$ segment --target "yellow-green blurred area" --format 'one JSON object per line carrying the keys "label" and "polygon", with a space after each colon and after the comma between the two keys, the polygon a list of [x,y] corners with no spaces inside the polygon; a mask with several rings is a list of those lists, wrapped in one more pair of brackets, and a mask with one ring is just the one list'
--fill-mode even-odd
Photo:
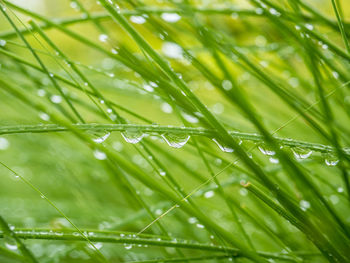
{"label": "yellow-green blurred area", "polygon": [[[294,262],[328,262],[313,243],[301,232],[250,193],[241,183],[251,181],[274,197],[235,152],[222,152],[210,136],[194,136],[181,148],[170,147],[160,133],[143,134],[144,138],[137,144],[128,143],[119,131],[82,131],[83,135],[73,131],[33,133],[1,134],[1,128],[8,126],[34,125],[92,123],[106,124],[123,123],[160,126],[195,127],[215,129],[185,93],[176,86],[162,66],[108,13],[101,3],[89,0],[73,1],[28,0],[0,1],[1,5],[8,18],[0,12],[0,162],[8,166],[0,165],[0,214],[16,229],[76,230],[63,215],[83,231],[88,229],[137,233],[147,227],[145,233],[222,246],[232,245],[194,216],[175,206],[175,202],[138,179],[132,172],[137,169],[182,200],[185,196],[198,210],[246,245],[252,240],[253,250],[294,256],[301,252],[315,253],[316,257]],[[232,99],[239,90],[257,120],[274,136],[333,147],[333,143],[301,115],[306,114],[328,135],[333,124],[341,148],[349,147],[350,100],[349,87],[349,56],[330,0],[303,0],[296,11],[290,1],[211,1],[207,0],[197,1],[128,1],[111,1],[118,6],[118,11],[143,38],[166,62],[189,89],[227,130],[256,135],[261,133],[247,113]],[[348,172],[349,164],[346,159],[340,167],[336,154],[307,149],[298,149],[307,157],[299,158],[296,150],[282,144],[289,157],[310,179],[348,228],[350,221],[349,205],[342,174]],[[262,138],[255,140],[237,140],[248,155],[301,209],[313,212],[313,203],[304,196],[305,191],[291,177],[291,173],[272,152],[265,152]],[[124,262],[170,258],[212,256],[215,251],[138,245],[100,243],[96,245],[109,262]],[[25,243],[39,262],[98,262],[96,254],[87,241],[49,240],[26,239]],[[345,32],[350,32],[350,1],[338,0]],[[111,161],[104,152],[95,148],[86,138],[95,140],[106,135],[101,145],[121,159]],[[231,254],[220,251],[221,259],[201,259],[200,262],[230,262]],[[320,97],[321,88],[335,122],[330,123]],[[19,262],[23,260],[0,254],[0,262]],[[47,40],[30,25],[30,20],[40,27]],[[319,79],[315,80],[312,59],[319,70]],[[234,262],[255,262],[242,256]],[[282,259],[271,257],[270,262],[287,262]],[[0,237],[0,246],[6,249],[6,242]],[[233,49],[244,57],[237,57]],[[12,253],[21,254],[16,248]],[[159,219],[148,227],[155,218]]]}

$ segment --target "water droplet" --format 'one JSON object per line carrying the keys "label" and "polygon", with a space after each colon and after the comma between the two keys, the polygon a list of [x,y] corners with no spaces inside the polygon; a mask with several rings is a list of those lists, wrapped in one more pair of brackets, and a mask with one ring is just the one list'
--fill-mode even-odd
{"label": "water droplet", "polygon": [[331,195],[329,198],[333,205],[334,203],[334,205],[338,203],[339,203],[339,197],[336,195]]}
{"label": "water droplet", "polygon": [[232,89],[232,85],[231,81],[227,80],[223,80],[222,82],[222,86],[226,91],[227,89],[227,91]]}
{"label": "water droplet", "polygon": [[291,149],[296,159],[306,159],[311,156],[312,152],[311,150],[305,149],[298,147],[296,147]]}
{"label": "water droplet", "polygon": [[230,153],[234,151],[234,149],[227,146],[225,146],[217,141],[214,137],[212,140],[214,141],[223,152],[227,152]]}
{"label": "water droplet", "polygon": [[6,247],[11,250],[17,250],[18,248],[17,242],[16,242],[15,238],[12,237],[8,235],[4,235],[4,242]]}
{"label": "water droplet", "polygon": [[166,56],[170,58],[177,59],[182,59],[183,57],[183,50],[180,46],[175,43],[171,42],[164,42],[162,46],[162,51],[164,54]]}
{"label": "water droplet", "polygon": [[345,190],[341,187],[338,187],[337,190],[338,193],[343,193],[344,191]]}
{"label": "water droplet", "polygon": [[37,95],[40,97],[44,97],[46,95],[46,91],[42,89],[40,89],[37,91]]}
{"label": "water droplet", "polygon": [[258,149],[265,155],[271,156],[275,155],[275,151],[274,151],[270,149],[265,145],[262,145],[258,146]]}
{"label": "water droplet", "polygon": [[81,10],[80,9],[79,6],[76,1],[71,1],[70,3],[70,7],[76,10],[77,11]]}
{"label": "water droplet", "polygon": [[103,42],[107,42],[108,38],[108,35],[104,34],[100,34],[99,37],[99,41]]}
{"label": "water droplet", "polygon": [[331,154],[327,154],[325,158],[325,161],[326,165],[331,166],[336,166],[338,164],[339,160],[338,158],[337,160],[337,157]]}
{"label": "water droplet", "polygon": [[180,20],[181,18],[181,16],[179,14],[175,13],[163,13],[162,12],[161,17],[164,21],[166,21],[170,23],[174,23]]}
{"label": "water droplet", "polygon": [[102,143],[103,142],[110,136],[110,132],[109,132],[104,135],[98,138],[92,140],[97,143]]}
{"label": "water droplet", "polygon": [[204,193],[204,197],[208,199],[214,196],[215,194],[215,192],[213,191],[208,191]]}
{"label": "water droplet", "polygon": [[201,229],[204,229],[204,225],[197,223],[199,224],[196,224],[197,227]]}
{"label": "water droplet", "polygon": [[62,97],[59,95],[52,95],[50,98],[50,99],[53,103],[58,104],[62,102]]}
{"label": "water droplet", "polygon": [[167,143],[170,146],[176,148],[180,148],[184,146],[190,138],[190,136],[185,134],[173,134],[167,133],[162,135],[161,135]]}
{"label": "water droplet", "polygon": [[132,249],[132,244],[124,244],[124,248],[128,250]]}
{"label": "water droplet", "polygon": [[269,9],[270,14],[274,15],[275,16],[281,16],[281,12],[280,14],[276,9],[272,8]]}
{"label": "water droplet", "polygon": [[7,40],[0,39],[0,46],[3,47],[5,46],[7,42],[5,41]]}
{"label": "water droplet", "polygon": [[279,163],[279,159],[277,158],[270,157],[269,160],[270,162],[274,164],[278,164]]}
{"label": "water droplet", "polygon": [[189,216],[188,221],[190,224],[195,224],[197,222],[197,218],[193,217],[190,217]]}
{"label": "water droplet", "polygon": [[162,103],[161,105],[161,109],[164,113],[168,113],[169,114],[173,112],[173,109],[171,105],[165,102],[166,103]]}
{"label": "water droplet", "polygon": [[93,153],[95,158],[99,160],[103,160],[107,159],[107,155],[103,152],[99,150],[95,150]]}
{"label": "water droplet", "polygon": [[146,20],[143,16],[131,16],[130,19],[130,21],[136,24],[143,24],[147,21]]}
{"label": "water droplet", "polygon": [[166,174],[166,172],[162,170],[160,170],[159,173],[161,176],[165,176]]}
{"label": "water droplet", "polygon": [[263,14],[264,10],[261,8],[256,8],[255,11],[255,13],[259,15]]}
{"label": "water droplet", "polygon": [[309,30],[313,30],[314,28],[315,27],[311,24],[305,24],[305,27]]}
{"label": "water droplet", "polygon": [[309,202],[305,200],[301,200],[299,203],[300,207],[303,211],[305,211],[311,207],[309,206],[311,206]]}
{"label": "water droplet", "polygon": [[198,118],[195,117],[195,116],[187,114],[188,113],[182,112],[181,113],[185,120],[191,123],[197,123],[199,122]]}
{"label": "water droplet", "polygon": [[130,128],[128,129],[127,129],[123,132],[121,132],[122,137],[124,138],[126,142],[136,144],[134,143],[138,143],[145,135],[139,129],[135,128]]}
{"label": "water droplet", "polygon": [[143,85],[143,89],[144,89],[149,92],[153,92],[154,90],[154,89],[151,85],[145,84]]}
{"label": "water droplet", "polygon": [[333,71],[332,74],[334,78],[338,79],[339,77],[339,73],[335,71]]}
{"label": "water droplet", "polygon": [[50,116],[47,114],[43,112],[39,112],[39,116],[42,120],[47,121],[51,120],[50,119]]}
{"label": "water droplet", "polygon": [[241,194],[239,195],[246,196],[248,195],[248,190],[245,188],[240,188],[239,193]]}
{"label": "water droplet", "polygon": [[0,137],[0,150],[5,150],[9,148],[10,144],[8,140],[6,138]]}

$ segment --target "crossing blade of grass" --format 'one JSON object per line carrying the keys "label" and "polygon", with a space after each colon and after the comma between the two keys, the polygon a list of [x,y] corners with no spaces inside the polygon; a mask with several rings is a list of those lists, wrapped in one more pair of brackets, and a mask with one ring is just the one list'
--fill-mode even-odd
{"label": "crossing blade of grass", "polygon": [[38,263],[37,259],[34,257],[32,253],[17,236],[14,231],[13,231],[5,220],[1,215],[0,218],[0,223],[3,233],[5,239],[5,243],[9,246],[16,249],[18,248],[21,252],[25,260],[25,261],[29,262]]}

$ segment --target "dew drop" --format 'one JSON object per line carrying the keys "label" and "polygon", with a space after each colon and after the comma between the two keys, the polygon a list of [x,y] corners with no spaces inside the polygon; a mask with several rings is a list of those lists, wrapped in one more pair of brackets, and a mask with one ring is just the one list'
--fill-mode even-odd
{"label": "dew drop", "polygon": [[136,24],[143,24],[147,21],[146,20],[143,16],[131,16],[130,19],[130,21]]}
{"label": "dew drop", "polygon": [[270,156],[269,161],[274,164],[278,164],[279,163],[279,159],[271,157]]}
{"label": "dew drop", "polygon": [[311,207],[309,206],[311,206],[309,202],[305,200],[301,200],[299,203],[300,207],[303,211],[305,211]]}
{"label": "dew drop", "polygon": [[50,120],[50,116],[46,113],[42,112],[39,113],[39,118],[40,118],[45,121],[49,121]]}
{"label": "dew drop", "polygon": [[71,8],[77,10],[75,11],[79,11],[79,7],[76,1],[72,1],[71,0],[70,5]]}
{"label": "dew drop", "polygon": [[46,95],[46,91],[42,89],[40,89],[37,91],[37,95],[40,97],[44,97]]}
{"label": "dew drop", "polygon": [[298,147],[296,147],[291,149],[295,158],[298,159],[306,159],[311,156],[312,152],[313,151],[305,149]]}
{"label": "dew drop", "polygon": [[195,116],[188,114],[184,112],[181,113],[181,114],[184,118],[185,120],[191,123],[197,123],[199,122],[198,118],[195,117]]}
{"label": "dew drop", "polygon": [[336,166],[338,164],[339,160],[339,159],[336,158],[336,156],[329,154],[325,157],[325,161],[326,165],[331,166]]}
{"label": "dew drop", "polygon": [[110,132],[109,132],[104,135],[95,139],[92,140],[97,143],[101,143],[105,141],[110,135]]}
{"label": "dew drop", "polygon": [[17,250],[18,248],[18,246],[16,240],[12,237],[8,235],[4,235],[4,242],[6,247],[11,250]]}
{"label": "dew drop", "polygon": [[143,89],[144,89],[149,92],[153,92],[154,90],[154,89],[151,85],[145,84],[143,85]]}
{"label": "dew drop", "polygon": [[162,51],[164,54],[166,56],[170,58],[177,59],[182,59],[183,57],[183,50],[180,46],[175,43],[171,42],[164,42],[162,46]]}
{"label": "dew drop", "polygon": [[204,229],[204,225],[198,223],[197,225],[196,223],[197,228]]}
{"label": "dew drop", "polygon": [[214,196],[215,194],[215,192],[213,191],[207,191],[206,193],[205,191],[204,197],[208,199]]}
{"label": "dew drop", "polygon": [[165,102],[161,104],[161,110],[165,113],[169,114],[173,112],[173,109],[171,105]]}
{"label": "dew drop", "polygon": [[267,148],[265,145],[262,145],[258,146],[258,149],[265,155],[271,156],[275,155],[275,151],[272,150]]}
{"label": "dew drop", "polygon": [[188,221],[190,224],[195,224],[197,222],[197,218],[193,217],[190,217],[189,216]]}
{"label": "dew drop", "polygon": [[232,85],[231,81],[227,80],[223,80],[222,83],[222,88],[223,86],[224,90],[228,90],[227,91],[232,89]]}
{"label": "dew drop", "polygon": [[139,142],[145,135],[141,131],[136,128],[131,128],[127,129],[123,132],[121,132],[122,137],[124,138],[126,142],[134,144]]}
{"label": "dew drop", "polygon": [[234,149],[224,145],[220,143],[214,138],[212,139],[224,153],[225,152],[226,152],[230,153],[234,151]]}
{"label": "dew drop", "polygon": [[181,18],[181,16],[179,14],[175,13],[163,13],[162,12],[161,17],[164,21],[166,21],[170,23],[174,23],[180,20]]}
{"label": "dew drop", "polygon": [[270,14],[274,15],[275,16],[281,16],[281,12],[280,14],[276,9],[272,8],[269,9]]}
{"label": "dew drop", "polygon": [[107,155],[103,152],[99,150],[95,150],[93,153],[95,158],[99,160],[103,160],[107,159]]}
{"label": "dew drop", "polygon": [[108,35],[104,34],[100,34],[99,37],[99,41],[103,42],[107,42],[108,38]]}
{"label": "dew drop", "polygon": [[50,98],[51,102],[56,103],[54,104],[58,104],[62,102],[62,97],[59,95],[52,95]]}
{"label": "dew drop", "polygon": [[309,30],[313,30],[314,28],[315,27],[311,24],[305,24],[305,27]]}
{"label": "dew drop", "polygon": [[190,136],[185,134],[173,134],[168,133],[161,135],[165,141],[166,141],[169,146],[176,148],[180,148],[184,146],[190,138]]}
{"label": "dew drop", "polygon": [[133,249],[132,248],[132,244],[124,244],[124,248],[127,250]]}
{"label": "dew drop", "polygon": [[8,140],[6,138],[0,137],[0,150],[5,150],[9,148],[10,144]]}
{"label": "dew drop", "polygon": [[0,39],[0,46],[3,47],[5,46],[7,42],[5,41],[7,40]]}
{"label": "dew drop", "polygon": [[264,10],[261,8],[256,8],[255,11],[256,14],[261,15],[263,14]]}

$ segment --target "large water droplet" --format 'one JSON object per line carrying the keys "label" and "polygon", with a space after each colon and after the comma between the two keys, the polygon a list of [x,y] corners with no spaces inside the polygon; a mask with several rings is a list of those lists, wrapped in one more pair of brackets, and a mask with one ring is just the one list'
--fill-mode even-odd
{"label": "large water droplet", "polygon": [[299,203],[300,207],[303,211],[305,211],[311,207],[309,206],[311,206],[309,202],[305,200],[301,200]]}
{"label": "large water droplet", "polygon": [[162,51],[167,57],[177,59],[182,59],[183,57],[183,50],[180,46],[175,43],[171,42],[164,42],[162,46]]}
{"label": "large water droplet", "polygon": [[10,145],[9,141],[5,138],[1,137],[0,138],[0,150],[4,150],[8,149],[8,148]]}
{"label": "large water droplet", "polygon": [[12,237],[8,235],[4,235],[4,242],[6,247],[11,250],[17,250],[18,248],[18,246],[16,240]]}
{"label": "large water droplet", "polygon": [[331,166],[336,166],[338,164],[339,160],[337,157],[331,154],[327,154],[325,158],[325,161],[326,165]]}
{"label": "large water droplet", "polygon": [[258,149],[265,155],[271,156],[275,155],[275,151],[274,151],[270,149],[265,145],[262,145],[258,146]]}
{"label": "large water droplet", "polygon": [[166,21],[170,23],[174,23],[180,20],[181,18],[181,16],[176,13],[163,13],[162,12],[161,17],[164,21]]}
{"label": "large water droplet", "polygon": [[143,24],[147,21],[146,20],[143,16],[131,16],[130,19],[130,21],[136,24]]}
{"label": "large water droplet", "polygon": [[291,149],[296,159],[305,159],[311,156],[312,152],[311,150],[305,149],[298,147],[296,147]]}
{"label": "large water droplet", "polygon": [[5,41],[7,40],[0,39],[0,46],[3,47],[5,46],[7,42]]}
{"label": "large water droplet", "polygon": [[110,132],[109,132],[104,135],[95,139],[92,140],[97,143],[101,143],[105,141],[110,135]]}
{"label": "large water droplet", "polygon": [[204,193],[204,197],[208,199],[214,196],[215,194],[215,192],[213,191],[208,191]]}
{"label": "large water droplet", "polygon": [[107,42],[108,38],[108,35],[104,34],[100,34],[99,36],[99,40],[102,42]]}
{"label": "large water droplet", "polygon": [[122,131],[121,134],[125,140],[126,142],[136,144],[134,143],[138,143],[145,135],[139,129],[135,128],[128,128],[130,129],[126,129],[123,133]]}
{"label": "large water droplet", "polygon": [[124,244],[124,248],[128,250],[132,249],[132,244]]}
{"label": "large water droplet", "polygon": [[220,143],[214,138],[212,139],[224,153],[225,152],[226,152],[230,153],[234,151],[234,149],[224,145]]}
{"label": "large water droplet", "polygon": [[50,98],[50,99],[53,103],[58,104],[62,102],[62,97],[59,95],[52,95]]}
{"label": "large water droplet", "polygon": [[181,113],[185,120],[191,123],[197,123],[199,122],[198,118],[195,117],[195,116],[187,114],[188,113],[183,112]]}
{"label": "large water droplet", "polygon": [[93,153],[95,158],[99,160],[103,160],[107,159],[107,155],[103,152],[99,150],[95,150]]}
{"label": "large water droplet", "polygon": [[190,138],[190,136],[185,134],[175,134],[165,133],[167,134],[163,134],[162,136],[169,146],[176,148],[180,148],[184,146]]}

